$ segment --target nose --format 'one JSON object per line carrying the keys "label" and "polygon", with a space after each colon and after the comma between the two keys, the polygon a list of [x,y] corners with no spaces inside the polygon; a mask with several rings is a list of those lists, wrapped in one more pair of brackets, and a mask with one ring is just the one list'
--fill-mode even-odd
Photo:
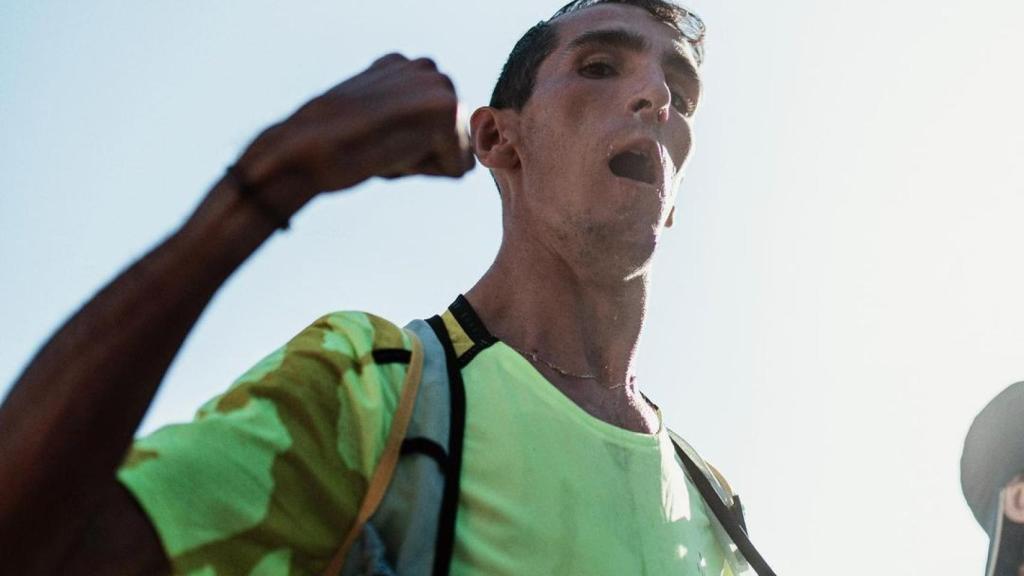
{"label": "nose", "polygon": [[669,121],[672,96],[664,74],[660,69],[655,70],[651,69],[639,77],[633,93],[629,101],[629,112],[635,115],[643,121],[660,124]]}

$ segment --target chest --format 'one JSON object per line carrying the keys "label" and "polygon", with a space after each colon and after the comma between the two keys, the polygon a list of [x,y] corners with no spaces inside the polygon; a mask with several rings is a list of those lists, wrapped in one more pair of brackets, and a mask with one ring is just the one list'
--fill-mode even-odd
{"label": "chest", "polygon": [[487,381],[466,378],[466,424],[453,574],[644,574],[721,575],[722,555],[700,496],[685,476],[666,437],[630,433],[593,418],[563,397],[544,397],[492,373]]}

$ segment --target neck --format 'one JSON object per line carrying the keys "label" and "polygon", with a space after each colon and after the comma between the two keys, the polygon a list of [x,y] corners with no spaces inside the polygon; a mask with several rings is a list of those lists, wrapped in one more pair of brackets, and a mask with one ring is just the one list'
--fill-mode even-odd
{"label": "neck", "polygon": [[593,415],[624,427],[642,431],[652,431],[651,411],[640,395],[633,376],[635,354],[645,315],[647,291],[647,273],[638,274],[627,280],[609,280],[582,274],[553,251],[529,242],[515,242],[516,250],[509,249],[510,242],[504,241],[494,264],[466,296],[493,334],[529,359],[551,383]]}

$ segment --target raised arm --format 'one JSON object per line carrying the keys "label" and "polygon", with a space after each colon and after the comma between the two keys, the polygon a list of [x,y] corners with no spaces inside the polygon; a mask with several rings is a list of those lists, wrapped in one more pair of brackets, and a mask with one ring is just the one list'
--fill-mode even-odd
{"label": "raised arm", "polygon": [[460,176],[473,166],[472,153],[457,117],[458,102],[451,82],[428,60],[410,61],[396,54],[377,60],[370,68],[304,105],[289,118],[263,132],[240,157],[233,171],[214,186],[189,219],[163,242],[124,271],[77,312],[37,353],[0,407],[0,542],[5,570],[20,574],[51,573],[105,573],[97,563],[96,551],[118,553],[118,543],[136,542],[127,565],[112,563],[110,573],[147,573],[166,565],[154,536],[125,491],[116,484],[114,473],[168,367],[190,329],[220,285],[289,217],[320,192],[346,189],[374,176],[394,177],[409,174]]}

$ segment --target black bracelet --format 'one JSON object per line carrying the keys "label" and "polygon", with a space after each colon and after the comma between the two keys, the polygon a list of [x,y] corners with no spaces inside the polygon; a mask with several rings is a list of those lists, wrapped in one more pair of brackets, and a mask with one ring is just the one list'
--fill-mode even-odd
{"label": "black bracelet", "polygon": [[260,198],[257,190],[245,180],[236,165],[230,165],[226,170],[226,177],[232,181],[240,196],[251,204],[267,219],[275,223],[276,227],[282,230],[288,230],[290,226],[288,217],[282,215],[275,209]]}

